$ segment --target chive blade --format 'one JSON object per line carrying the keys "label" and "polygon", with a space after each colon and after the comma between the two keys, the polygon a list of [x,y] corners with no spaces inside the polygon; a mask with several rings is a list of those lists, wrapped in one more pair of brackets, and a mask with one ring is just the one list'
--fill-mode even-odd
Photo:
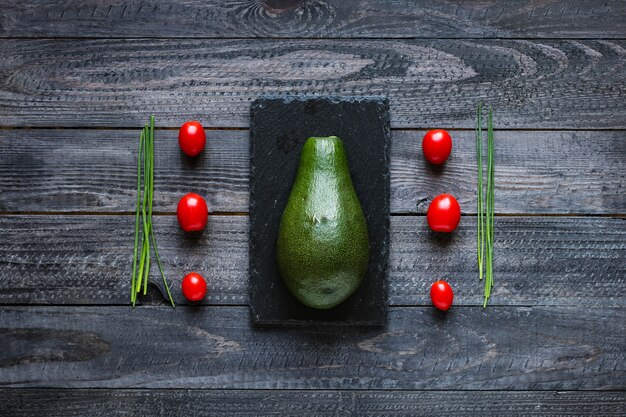
{"label": "chive blade", "polygon": [[142,130],[139,142],[137,172],[137,197],[136,201],[135,224],[134,249],[133,250],[133,267],[131,281],[131,302],[134,307],[135,301],[135,285],[138,262],[137,256],[139,239],[140,204],[141,198],[141,163],[144,144],[144,135]]}
{"label": "chive blade", "polygon": [[175,304],[172,296],[170,290],[164,271],[158,252],[156,240],[153,230],[151,230],[151,235],[155,256],[160,273],[163,279],[164,285],[169,299],[172,306],[175,308]]}
{"label": "chive blade", "polygon": [[489,143],[488,148],[489,159],[488,163],[489,167],[489,173],[491,180],[490,204],[491,214],[491,235],[489,236],[491,249],[490,250],[490,290],[493,285],[493,259],[494,245],[495,223],[495,172],[494,149],[493,115],[491,106],[489,110],[488,133],[488,139]]}
{"label": "chive blade", "polygon": [[483,200],[482,196],[483,190],[483,178],[482,145],[482,103],[479,103],[477,110],[477,122],[476,137],[477,159],[478,168],[477,185],[477,260],[479,272],[479,280],[482,280],[483,274],[484,244],[483,217]]}
{"label": "chive blade", "polygon": [[149,166],[150,166],[149,176],[150,180],[149,185],[149,214],[148,216],[150,229],[152,225],[153,196],[154,190],[154,126],[154,116],[150,116],[150,127],[149,131],[150,143]]}
{"label": "chive blade", "polygon": [[150,116],[150,129],[151,151],[149,156],[150,160],[150,193],[148,211],[149,209],[149,230],[156,261],[171,305],[175,308],[175,304],[166,278],[162,264],[158,251],[158,249],[152,221],[153,202],[154,190],[154,141],[155,143],[154,134],[154,116]]}
{"label": "chive blade", "polygon": [[144,272],[143,287],[143,295],[147,295],[147,286],[150,268],[150,243],[149,239],[150,229],[150,217],[147,215],[148,201],[150,197],[150,184],[151,180],[150,175],[150,166],[151,160],[150,156],[152,153],[152,146],[149,128],[147,124],[143,127],[147,137],[146,144],[146,154],[144,158],[145,162],[144,169],[144,198],[143,202],[144,230],[144,245],[146,252],[146,264]]}
{"label": "chive blade", "polygon": [[135,302],[142,287],[142,282],[147,279],[146,272],[147,271],[146,264],[146,259],[148,254],[146,250],[146,239],[148,235],[146,232],[145,203],[147,197],[146,190],[147,181],[146,170],[147,158],[149,147],[146,129],[144,128],[141,133],[144,137],[143,158],[143,162],[142,166],[143,170],[143,190],[141,211],[142,231],[142,237],[141,254],[140,258],[138,276],[135,289]]}
{"label": "chive blade", "polygon": [[144,276],[145,256],[146,256],[145,247],[145,239],[146,238],[142,237],[142,246],[140,259],[139,266],[138,275],[135,290],[136,293],[139,293],[141,288],[143,276]]}
{"label": "chive blade", "polygon": [[491,197],[490,199],[492,185],[490,173],[490,156],[489,152],[490,148],[490,133],[491,129],[490,124],[491,119],[489,114],[488,118],[487,146],[487,188],[485,197],[486,201],[486,223],[487,229],[486,242],[487,244],[486,265],[485,294],[485,298],[483,306],[485,307],[490,297],[491,287],[491,272],[492,250],[490,238],[491,234],[492,220]]}
{"label": "chive blade", "polygon": [[[489,174],[489,137],[487,140],[487,182],[484,199],[485,203],[485,220],[484,218],[485,226],[485,238],[486,242],[485,253],[485,271],[484,294],[484,300],[483,307],[485,307],[490,294],[490,262],[491,250],[489,242],[489,237],[491,234],[491,221],[490,217],[491,215],[490,204],[491,178]],[[489,123],[488,125],[488,138],[489,136]]]}
{"label": "chive blade", "polygon": [[[131,284],[131,302],[134,307],[143,287],[143,294],[146,295],[151,261],[150,247],[152,243],[157,264],[165,286],[170,303],[176,307],[167,281],[158,251],[156,239],[152,222],[154,193],[154,116],[150,116],[149,124],[145,124],[140,135],[140,140],[138,162],[137,197],[135,217],[135,238],[133,256],[133,270]],[[141,249],[138,254],[139,236],[141,235]]]}
{"label": "chive blade", "polygon": [[141,290],[142,286],[147,287],[150,260],[149,249],[149,235],[148,222],[146,209],[149,187],[148,189],[149,181],[149,169],[148,164],[150,149],[150,143],[148,135],[147,124],[144,128],[144,136],[146,136],[144,162],[144,186],[142,204],[142,214],[143,236],[142,252],[143,266],[140,261],[140,270],[142,273],[136,289],[138,294]]}
{"label": "chive blade", "polygon": [[495,226],[494,219],[494,206],[495,202],[494,195],[495,184],[494,171],[494,144],[493,121],[493,112],[491,106],[489,110],[488,121],[487,146],[487,177],[486,210],[487,219],[486,220],[487,234],[486,238],[487,242],[485,295],[483,306],[485,308],[490,297],[493,284],[493,252],[494,230]]}
{"label": "chive blade", "polygon": [[494,149],[493,111],[490,105],[487,124],[487,146],[486,189],[484,189],[482,148],[482,104],[479,103],[477,111],[476,144],[478,169],[477,202],[477,240],[479,279],[482,280],[484,273],[484,297],[483,306],[485,308],[490,298],[494,280],[493,273],[493,261],[495,226],[495,172]]}

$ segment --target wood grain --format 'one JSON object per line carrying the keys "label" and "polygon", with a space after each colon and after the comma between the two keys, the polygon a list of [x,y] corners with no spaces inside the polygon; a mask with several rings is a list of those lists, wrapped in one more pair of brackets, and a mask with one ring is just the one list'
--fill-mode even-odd
{"label": "wood grain", "polygon": [[[0,211],[27,211],[134,212],[136,201],[137,162],[139,130],[0,130],[0,154],[4,156],[0,161]],[[161,130],[155,133],[155,210],[174,213],[179,200],[187,192],[196,192],[204,197],[211,212],[247,212],[249,188],[249,133],[245,131],[208,131],[208,141],[204,152],[196,158],[188,158],[180,150],[177,139],[178,131]]]}
{"label": "wood grain", "polygon": [[[134,216],[32,216],[12,215],[0,217],[3,238],[0,242],[0,302],[7,304],[128,304],[131,271]],[[498,305],[626,306],[626,220],[604,218],[497,217],[496,222],[495,284],[491,304]],[[463,217],[459,228],[452,237],[430,233],[424,217],[392,217],[389,276],[391,305],[430,305],[428,294],[430,284],[437,278],[446,278],[455,289],[455,305],[482,305],[483,284],[477,280],[475,217]],[[248,301],[248,219],[244,216],[212,216],[205,234],[198,238],[189,238],[179,229],[175,216],[159,216],[154,219],[159,246],[166,273],[171,281],[175,302],[184,303],[179,282],[187,272],[196,271],[208,279],[209,291],[205,303],[212,304],[245,305]],[[151,279],[163,291],[158,271],[153,267]],[[162,300],[157,291],[150,299]]]}
{"label": "wood grain", "polygon": [[333,416],[378,416],[392,414],[397,417],[409,417],[424,416],[437,417],[542,416],[586,416],[590,415],[623,416],[626,412],[626,392],[589,391],[575,392],[536,391],[532,392],[500,391],[314,391],[262,390],[102,389],[0,389],[0,413],[6,416],[27,417],[44,414],[49,417],[110,417],[134,415],[188,416],[226,415],[235,417],[294,416],[310,417]]}
{"label": "wood grain", "polygon": [[23,37],[41,36],[48,37],[238,37],[302,37],[311,38],[346,37],[477,38],[569,38],[624,38],[625,32],[626,8],[623,2],[598,3],[590,0],[533,2],[504,0],[464,2],[444,1],[446,2],[387,0],[252,0],[244,1],[190,0],[183,2],[120,0],[69,0],[61,2],[49,0],[32,0],[17,2],[2,0],[0,4],[0,36]]}
{"label": "wood grain", "polygon": [[303,389],[383,389],[624,390],[626,386],[626,340],[622,335],[625,308],[587,308],[582,315],[579,307],[495,307],[484,310],[480,307],[456,307],[444,315],[431,308],[391,308],[388,328],[346,328],[340,331],[328,325],[305,328],[250,328],[248,307],[180,307],[175,310],[165,306],[134,309],[126,307],[0,307],[3,320],[0,335],[5,348],[0,351],[0,385],[5,387],[106,388],[136,387],[141,388]]}
{"label": "wood grain", "polygon": [[[626,2],[502,0],[456,1],[352,0],[190,0],[174,3],[161,0],[0,0],[0,398],[0,415],[98,416],[111,415],[449,415],[626,415],[626,342],[623,337],[626,312],[626,201],[623,197],[626,165],[626,26]],[[249,102],[263,94],[389,96],[392,114],[392,240],[390,264],[390,320],[386,328],[254,328],[249,321],[247,287],[248,197]],[[143,305],[133,311],[127,306],[134,202],[136,137],[148,114],[156,114],[158,126],[176,128],[186,119],[200,119],[209,129],[208,151],[195,161],[181,157],[173,130],[159,130],[156,210],[157,237],[178,306],[176,310],[164,305],[157,270]],[[475,269],[475,217],[464,215],[459,231],[447,238],[429,233],[422,215],[435,194],[448,191],[458,196],[465,214],[475,213],[474,111],[479,100],[495,107],[497,173],[496,272],[492,306],[482,310],[482,288]],[[192,238],[181,233],[172,214],[179,196],[190,190],[204,194],[214,214],[204,235]],[[423,165],[418,148],[425,128],[453,128],[454,152],[443,170]],[[194,269],[209,279],[209,296],[201,306],[187,306],[180,292],[180,277]],[[434,278],[446,278],[455,288],[455,305],[446,315],[431,308],[427,289]]]}
{"label": "wood grain", "polygon": [[212,127],[249,127],[249,102],[263,94],[360,95],[376,94],[389,96],[393,127],[416,127],[473,128],[475,124],[475,106],[480,99],[495,108],[496,128],[622,129],[626,126],[625,83],[626,41],[436,40],[174,40],[31,40],[5,39],[0,42],[0,112],[3,126],[28,126],[81,127],[85,126],[140,127],[152,112],[160,126],[178,127],[183,120],[198,119]]}
{"label": "wood grain", "polygon": [[[0,212],[133,212],[135,203],[137,139],[139,131],[133,130],[0,130]],[[570,214],[626,214],[626,200],[622,197],[626,182],[626,132],[596,131],[497,131],[496,136],[496,213]],[[249,203],[249,131],[214,130],[208,131],[208,146],[196,160],[184,157],[178,148],[177,131],[161,130],[156,133],[156,178],[155,207],[156,211],[173,213],[180,197],[187,192],[196,192],[204,196],[212,212],[247,212]],[[432,198],[443,192],[453,193],[459,201],[464,213],[476,213],[476,166],[474,133],[470,131],[451,131],[454,141],[454,151],[443,169],[425,164],[421,151],[421,139],[426,131],[396,131],[392,134],[391,167],[391,213],[425,213]]]}

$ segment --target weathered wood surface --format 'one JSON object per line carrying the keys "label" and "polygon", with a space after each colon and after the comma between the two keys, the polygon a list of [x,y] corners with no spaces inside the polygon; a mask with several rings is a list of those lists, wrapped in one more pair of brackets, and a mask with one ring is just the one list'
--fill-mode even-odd
{"label": "weathered wood surface", "polygon": [[[0,130],[0,212],[133,212],[135,203],[137,142],[138,130],[22,130]],[[496,212],[501,213],[569,214],[626,214],[626,131],[497,131],[496,136]],[[196,159],[185,158],[179,150],[176,130],[159,130],[156,134],[156,177],[155,210],[174,213],[179,198],[185,193],[193,191],[203,195],[212,212],[247,212],[249,203],[249,131],[209,130],[207,149]],[[392,136],[391,165],[391,213],[425,213],[432,198],[445,191],[456,196],[464,213],[476,213],[476,176],[475,137],[473,131],[451,131],[455,148],[444,168],[435,168],[424,161],[421,151],[421,140],[425,131],[395,131]]]}
{"label": "weathered wood surface", "polygon": [[144,307],[133,311],[130,307],[8,307],[0,307],[2,318],[0,337],[4,346],[0,353],[0,384],[5,387],[121,388],[130,386],[140,388],[301,389],[393,389],[614,390],[626,390],[626,340],[622,333],[625,308],[587,308],[582,315],[579,307],[475,307],[456,307],[443,315],[430,307],[391,308],[388,328],[345,328],[340,331],[328,325],[305,328],[251,328],[248,307],[179,307],[174,311],[169,307]]}
{"label": "weathered wood surface", "polygon": [[[138,142],[139,130],[0,130],[0,210],[5,212],[24,211],[134,212],[136,203]],[[204,197],[211,212],[247,212],[249,188],[249,133],[245,131],[207,131],[208,141],[205,150],[196,158],[188,158],[180,150],[177,137],[179,132],[163,130],[155,132],[155,191],[154,210],[174,213],[179,199],[188,192],[196,192]]]}
{"label": "weathered wood surface", "polygon": [[0,36],[91,37],[288,37],[324,38],[333,37],[382,37],[509,38],[623,38],[625,34],[626,8],[622,1],[600,2],[591,0],[534,2],[506,0],[461,2],[447,2],[388,0],[263,0],[253,1],[193,0],[182,2],[123,0],[70,0],[61,2],[50,0],[9,1],[1,0],[0,5]]}
{"label": "weathered wood surface", "polygon": [[[0,143],[0,388],[0,415],[253,415],[626,415],[626,342],[623,337],[626,312],[626,201],[623,197],[626,167],[626,45],[626,2],[481,0],[473,2],[297,0],[203,1],[122,0],[0,1],[0,129]],[[256,329],[249,324],[247,281],[248,191],[249,102],[265,93],[320,95],[388,95],[392,114],[392,242],[390,264],[390,321],[386,328],[340,330],[325,327]],[[180,156],[174,129],[158,131],[156,217],[157,237],[179,308],[171,310],[152,286],[145,305],[132,311],[127,305],[133,221],[137,129],[154,113],[159,127],[177,128],[185,119],[200,119],[209,130],[208,150],[195,162]],[[495,106],[498,212],[496,223],[496,282],[491,306],[482,310],[482,284],[475,275],[475,216],[464,216],[459,230],[449,239],[429,233],[423,215],[432,196],[445,191],[457,195],[466,214],[475,213],[475,168],[473,130],[478,100]],[[173,212],[178,198],[187,191],[200,191],[216,214],[203,235],[193,240],[179,231]],[[419,152],[424,128],[452,128],[456,147],[444,170],[425,166]],[[196,269],[208,278],[209,294],[202,307],[186,306],[179,289],[182,275]],[[436,278],[448,278],[455,290],[455,305],[446,316],[429,307],[428,286]],[[151,278],[162,289],[156,269]]]}
{"label": "weathered wood surface", "polygon": [[0,110],[2,126],[91,126],[136,127],[142,125],[150,113],[155,114],[159,125],[177,127],[185,119],[202,119],[208,127],[248,127],[250,102],[261,94],[354,95],[380,94],[389,96],[393,127],[414,127],[473,128],[475,124],[475,106],[480,99],[496,109],[494,123],[497,128],[554,128],[623,129],[626,125],[625,40],[538,41],[534,40],[349,40],[196,40],[190,39],[144,40],[37,40],[5,39],[0,42]]}
{"label": "weathered wood surface", "polygon": [[551,391],[329,391],[250,390],[106,389],[0,389],[0,414],[13,417],[29,417],[43,415],[50,417],[72,417],[163,416],[183,415],[192,416],[225,415],[234,417],[295,416],[303,417],[344,416],[371,416],[392,415],[396,417],[414,417],[418,416],[441,417],[494,417],[551,416],[623,416],[626,412],[626,393],[606,391],[557,392]]}
{"label": "weathered wood surface", "polygon": [[[626,220],[605,218],[497,217],[496,224],[495,286],[492,293],[491,305],[568,305],[582,308],[588,306],[626,306]],[[0,216],[0,303],[85,304],[128,304],[132,253],[134,216],[32,216]],[[459,228],[450,238],[430,233],[424,216],[392,216],[389,277],[391,305],[430,305],[429,286],[435,279],[446,278],[455,290],[455,305],[482,305],[483,284],[477,278],[475,217],[463,217]],[[180,291],[180,279],[193,269],[207,278],[209,287],[206,304],[245,305],[248,301],[248,218],[244,216],[212,216],[204,234],[198,239],[187,238],[179,228],[175,216],[158,216],[154,219],[161,257],[177,303],[185,303]],[[162,289],[162,280],[154,267],[151,280]]]}

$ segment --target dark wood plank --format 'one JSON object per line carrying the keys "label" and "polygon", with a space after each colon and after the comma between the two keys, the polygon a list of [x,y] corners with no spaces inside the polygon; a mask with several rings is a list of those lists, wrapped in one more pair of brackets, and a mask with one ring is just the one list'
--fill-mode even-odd
{"label": "dark wood plank", "polygon": [[196,0],[174,3],[161,0],[142,1],[96,0],[71,0],[60,3],[50,0],[33,0],[17,2],[2,0],[0,4],[0,36],[127,37],[311,37],[413,37],[544,38],[599,38],[626,37],[623,23],[626,19],[626,8],[623,2],[600,3],[591,0],[534,2],[505,0],[464,2],[447,2],[387,0],[321,0],[315,1],[293,0],[271,0],[226,2],[217,0]]}
{"label": "dark wood plank", "polygon": [[13,417],[31,417],[37,415],[45,415],[49,417],[109,417],[135,415],[195,416],[200,415],[256,416],[335,416],[339,415],[370,416],[392,415],[398,417],[410,417],[423,416],[439,417],[536,416],[586,416],[590,415],[623,416],[626,412],[626,392],[589,391],[575,392],[536,391],[530,392],[506,391],[343,391],[234,390],[130,389],[0,389],[0,414]]}
{"label": "dark wood plank", "polygon": [[494,307],[484,310],[480,307],[456,307],[443,316],[430,307],[391,309],[387,328],[345,328],[340,331],[327,325],[304,328],[250,328],[248,307],[161,307],[125,307],[1,307],[2,323],[0,334],[4,347],[0,352],[0,383],[3,387],[108,388],[195,388],[272,389],[391,389],[626,390],[626,341],[623,337],[625,308],[538,307]]}
{"label": "dark wood plank", "polygon": [[[495,209],[497,213],[572,214],[605,214],[626,213],[626,200],[623,196],[623,190],[626,185],[626,132],[540,131],[496,131],[495,136]],[[393,131],[391,169],[392,211],[406,213],[426,213],[433,198],[443,192],[452,193],[458,200],[464,213],[476,213],[477,170],[475,136],[475,131],[450,131],[453,138],[453,150],[450,158],[442,169],[427,164],[423,157],[421,143],[425,131]]]}
{"label": "dark wood plank", "polygon": [[[138,140],[140,130],[0,130],[0,199],[0,211],[27,211],[134,212],[136,201]],[[247,212],[249,188],[249,133],[245,131],[207,131],[208,141],[204,152],[196,158],[188,158],[180,150],[177,137],[179,132],[163,130],[155,132],[155,186],[154,207],[156,211],[175,212],[179,199],[188,192],[196,192],[204,197],[211,212]]]}
{"label": "dark wood plank", "polygon": [[[497,217],[496,224],[495,284],[491,303],[497,305],[626,306],[626,263],[626,220],[604,218],[508,217]],[[88,304],[128,304],[134,216],[12,216],[0,216],[0,303]],[[449,238],[429,233],[424,216],[414,217],[392,217],[389,276],[391,305],[430,305],[428,294],[430,283],[444,277],[454,286],[456,305],[482,305],[483,284],[478,281],[476,263],[475,217],[463,217],[459,229]],[[175,216],[157,216],[154,221],[166,273],[173,284],[173,294],[177,303],[184,303],[180,290],[180,281],[187,272],[195,270],[207,277],[209,288],[206,304],[246,304],[248,300],[248,217],[212,216],[205,234],[196,240],[186,237],[179,229]],[[151,278],[159,287],[162,281],[154,267]]]}
{"label": "dark wood plank", "polygon": [[331,95],[387,95],[390,100],[393,127],[416,127],[473,128],[475,124],[475,107],[479,99],[492,104],[496,110],[495,125],[499,128],[626,128],[626,117],[624,65],[626,61],[626,41],[430,40],[208,40],[12,40],[0,40],[0,111],[3,126],[92,126],[139,127],[152,112],[161,126],[177,127],[186,119],[202,119],[207,126],[249,127],[249,103],[263,93]]}
{"label": "dark wood plank", "polygon": [[[137,139],[139,131],[119,130],[0,130],[0,212],[26,212],[132,212],[135,203]],[[626,183],[626,132],[546,131],[497,131],[496,136],[497,213],[572,214],[626,214],[626,201],[622,196]],[[247,212],[249,203],[249,131],[208,130],[208,144],[205,152],[195,160],[183,157],[178,147],[176,130],[159,130],[156,135],[156,178],[155,209],[162,212],[174,212],[179,198],[185,192],[194,191],[204,196],[212,212]],[[425,131],[392,131],[391,174],[391,213],[425,213],[432,198],[442,192],[449,192],[457,197],[464,213],[476,213],[476,170],[474,133],[470,131],[450,131],[455,140],[453,154],[443,169],[435,169],[424,162],[421,152],[421,139]]]}

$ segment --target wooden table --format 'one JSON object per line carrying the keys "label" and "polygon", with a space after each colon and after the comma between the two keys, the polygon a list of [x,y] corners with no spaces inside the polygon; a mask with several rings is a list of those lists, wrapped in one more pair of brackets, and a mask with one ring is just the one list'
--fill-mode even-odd
{"label": "wooden table", "polygon": [[[88,0],[0,2],[0,416],[213,415],[531,415],[625,415],[626,406],[626,7],[623,1],[462,1],[345,0],[186,1],[170,5],[163,1]],[[252,328],[247,304],[249,103],[263,93],[342,95],[382,94],[389,97],[392,112],[390,314],[387,328]],[[138,131],[151,113],[157,116],[155,226],[164,263],[178,305],[175,310],[165,304],[156,285],[136,310],[128,307],[132,252]],[[475,105],[481,100],[495,109],[496,159],[495,285],[491,304],[484,310],[476,265]],[[457,195],[464,214],[460,227],[450,239],[430,234],[423,217],[430,200],[441,191]],[[174,213],[179,196],[192,190],[205,195],[212,214],[206,232],[196,240],[179,231]],[[453,156],[442,170],[425,166],[419,144],[426,129],[448,128],[454,138]],[[199,119],[207,127],[208,147],[196,161],[181,156],[176,139],[178,126],[187,119]],[[194,269],[208,278],[210,292],[203,306],[186,305],[179,290],[181,276]],[[455,305],[445,316],[433,310],[427,297],[430,282],[445,277],[455,286]]]}

